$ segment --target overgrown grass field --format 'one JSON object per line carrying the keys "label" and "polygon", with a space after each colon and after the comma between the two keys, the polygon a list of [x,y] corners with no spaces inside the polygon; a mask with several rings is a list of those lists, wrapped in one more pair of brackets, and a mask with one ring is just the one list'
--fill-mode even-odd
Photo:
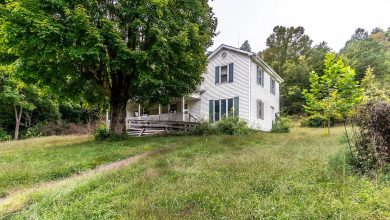
{"label": "overgrown grass field", "polygon": [[[9,155],[7,160],[1,155],[0,164],[6,162],[9,167],[19,164],[19,158],[26,156],[33,172],[38,167],[44,168],[39,176],[45,177],[50,171],[51,164],[63,164],[58,166],[64,168],[84,161],[90,161],[88,166],[79,166],[87,169],[96,166],[94,155],[110,157],[103,163],[150,149],[161,148],[175,148],[170,151],[165,151],[119,170],[96,176],[82,182],[69,183],[65,186],[45,189],[23,195],[21,199],[5,206],[0,205],[0,218],[13,219],[35,218],[34,219],[181,219],[318,219],[390,219],[390,187],[386,182],[362,177],[351,172],[345,164],[342,151],[347,146],[341,137],[342,128],[332,129],[330,138],[324,134],[324,130],[318,129],[295,128],[290,134],[270,134],[262,133],[249,136],[170,137],[140,138],[117,142],[107,142],[97,143],[87,139],[84,143],[55,145],[43,147],[38,146],[26,149],[17,147],[0,147]],[[46,155],[31,157],[23,151]],[[63,147],[67,149],[66,160],[61,157]],[[43,165],[36,161],[44,161],[47,158],[52,158]],[[112,153],[120,156],[111,158]],[[29,181],[31,186],[35,181]],[[44,141],[40,139],[34,141]]]}
{"label": "overgrown grass field", "polygon": [[55,180],[67,177],[73,174],[94,168],[100,165],[126,158],[152,149],[164,146],[170,138],[156,142],[152,139],[147,140],[143,139],[131,139],[123,141],[113,142],[99,142],[93,141],[93,137],[89,136],[55,136],[53,137],[48,137],[24,140],[15,142],[13,141],[0,143],[0,198],[7,196],[10,192],[32,186],[39,183]]}

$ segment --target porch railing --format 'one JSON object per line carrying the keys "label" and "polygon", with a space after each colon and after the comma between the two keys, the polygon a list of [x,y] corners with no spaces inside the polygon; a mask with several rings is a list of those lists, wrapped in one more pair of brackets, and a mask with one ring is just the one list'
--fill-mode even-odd
{"label": "porch railing", "polygon": [[174,132],[188,132],[198,124],[197,118],[190,114],[174,113],[167,114],[155,115],[136,117],[128,118],[126,120],[126,126],[128,134],[134,136],[154,135],[163,134]]}
{"label": "porch railing", "polygon": [[152,115],[146,115],[138,117],[132,117],[126,118],[126,121],[145,120],[144,121],[150,120],[151,121],[163,121],[190,122],[199,122],[197,117],[189,113],[188,114],[178,113],[166,113],[168,114]]}

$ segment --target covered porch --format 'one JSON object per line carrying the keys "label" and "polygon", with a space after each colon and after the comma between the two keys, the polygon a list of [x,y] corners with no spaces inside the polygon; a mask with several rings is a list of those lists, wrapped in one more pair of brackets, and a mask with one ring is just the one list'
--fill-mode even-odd
{"label": "covered porch", "polygon": [[139,103],[135,103],[129,102],[126,108],[126,121],[133,120],[154,120],[173,121],[198,122],[198,114],[196,106],[199,104],[200,100],[192,97],[184,97],[180,99],[172,99],[170,103],[165,105],[160,104],[148,105],[143,105]]}
{"label": "covered porch", "polygon": [[[165,105],[161,104],[145,105],[138,103],[128,102],[126,109],[126,129],[128,134],[134,136],[139,136],[163,134],[174,132],[187,132],[198,124],[199,120],[200,100],[198,97],[188,96],[189,97],[176,98],[172,99],[169,103]],[[109,115],[107,112],[107,126],[110,122]]]}

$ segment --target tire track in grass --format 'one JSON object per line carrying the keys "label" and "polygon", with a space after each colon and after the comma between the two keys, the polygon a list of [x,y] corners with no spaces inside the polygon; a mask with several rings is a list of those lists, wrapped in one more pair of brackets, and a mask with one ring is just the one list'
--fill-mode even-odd
{"label": "tire track in grass", "polygon": [[42,183],[30,188],[16,191],[8,196],[0,199],[0,217],[4,214],[16,211],[23,207],[25,203],[27,203],[30,198],[28,196],[35,192],[39,192],[41,190],[47,190],[53,188],[60,187],[64,187],[70,183],[81,183],[89,179],[108,172],[118,170],[124,167],[135,164],[140,161],[155,155],[160,154],[167,153],[175,150],[177,147],[170,147],[166,148],[163,148],[146,152],[121,160],[111,163],[99,166],[97,168],[79,173],[63,179],[54,181],[46,182]]}

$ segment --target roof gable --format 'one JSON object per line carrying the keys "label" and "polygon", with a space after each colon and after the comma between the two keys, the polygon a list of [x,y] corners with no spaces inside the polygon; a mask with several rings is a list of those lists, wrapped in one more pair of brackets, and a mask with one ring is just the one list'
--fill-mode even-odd
{"label": "roof gable", "polygon": [[268,70],[269,74],[271,74],[279,83],[283,82],[283,80],[263,59],[259,57],[256,53],[252,52],[245,51],[238,48],[237,48],[223,44],[222,44],[211,54],[208,57],[209,60],[216,56],[221,51],[224,49],[239,53],[240,53],[249,57],[256,63],[263,67],[264,69]]}

